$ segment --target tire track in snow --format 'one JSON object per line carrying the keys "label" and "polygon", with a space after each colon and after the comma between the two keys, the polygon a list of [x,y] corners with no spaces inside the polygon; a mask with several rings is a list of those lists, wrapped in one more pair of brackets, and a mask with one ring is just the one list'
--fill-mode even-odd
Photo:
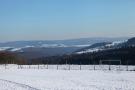
{"label": "tire track in snow", "polygon": [[16,86],[19,87],[23,88],[23,90],[41,90],[36,88],[35,88],[28,85],[15,82],[7,80],[1,79],[0,80],[1,81],[7,84],[11,84]]}

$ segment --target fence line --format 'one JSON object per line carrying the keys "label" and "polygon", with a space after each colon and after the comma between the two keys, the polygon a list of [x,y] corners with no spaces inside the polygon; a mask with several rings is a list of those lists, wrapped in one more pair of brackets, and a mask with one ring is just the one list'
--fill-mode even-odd
{"label": "fence line", "polygon": [[[20,69],[49,69],[64,70],[110,70],[125,71],[135,71],[135,66],[123,65],[69,65],[71,64],[63,65],[47,65],[49,64],[43,65],[38,65],[40,64],[36,65],[19,65],[17,66],[19,70]],[[5,69],[7,69],[8,65],[5,65]]]}
{"label": "fence line", "polygon": [[125,71],[135,71],[135,66],[129,65],[80,65],[82,64],[78,65],[74,65],[68,64],[60,65],[56,64],[58,65],[51,65],[45,64],[39,65],[41,64],[35,65],[17,65],[13,64],[15,65],[11,64],[4,64],[0,65],[0,70],[1,68],[5,69],[9,69],[13,67],[19,69],[49,69],[64,70],[108,70],[112,71],[110,70]]}

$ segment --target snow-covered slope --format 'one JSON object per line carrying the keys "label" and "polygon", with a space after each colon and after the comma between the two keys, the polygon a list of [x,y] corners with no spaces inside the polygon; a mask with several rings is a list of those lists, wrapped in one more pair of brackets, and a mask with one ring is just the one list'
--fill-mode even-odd
{"label": "snow-covered slope", "polygon": [[23,52],[23,49],[32,48],[67,48],[70,47],[68,48],[73,47],[71,48],[75,47],[76,49],[76,47],[80,48],[83,47],[81,48],[86,47],[90,45],[71,45],[57,44],[43,44],[40,46],[31,46],[27,45],[23,47],[0,47],[0,51],[6,51],[19,52]]}
{"label": "snow-covered slope", "polygon": [[62,47],[69,47],[67,45],[61,44],[42,44],[41,47],[45,47],[48,48],[49,46],[49,48]]}
{"label": "snow-covered slope", "polygon": [[13,47],[0,47],[0,51],[4,51],[12,48]]}
{"label": "snow-covered slope", "polygon": [[126,40],[122,41],[115,41],[110,43],[110,42],[97,43],[92,45],[89,47],[82,49],[81,50],[76,52],[78,54],[86,53],[93,52],[98,52],[99,51],[111,49],[118,48],[120,47],[120,45],[128,41]]}
{"label": "snow-covered slope", "polygon": [[14,52],[18,51],[22,51],[22,49],[26,48],[30,48],[35,46],[26,46],[24,47],[16,47],[18,48],[14,47],[0,47],[0,51],[10,51]]}

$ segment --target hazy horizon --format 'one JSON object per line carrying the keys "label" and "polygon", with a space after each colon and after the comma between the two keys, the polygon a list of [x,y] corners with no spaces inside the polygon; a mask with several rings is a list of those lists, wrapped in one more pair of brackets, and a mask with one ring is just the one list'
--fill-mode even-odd
{"label": "hazy horizon", "polygon": [[21,41],[60,41],[67,40],[71,40],[84,39],[97,39],[95,38],[100,39],[126,39],[124,40],[129,39],[134,37],[81,37],[79,38],[74,38],[60,39],[35,39],[31,40],[33,39],[25,40],[14,40],[4,41],[0,41],[0,43],[14,42]]}
{"label": "hazy horizon", "polygon": [[1,0],[0,3],[0,32],[1,30],[0,37],[0,42],[15,41],[26,40],[24,41],[33,40],[58,40],[73,39],[80,38],[99,37],[134,37],[135,35],[135,26],[134,28],[135,22],[135,1],[131,0],[102,0],[104,1],[98,0],[92,0],[94,1],[88,0]]}

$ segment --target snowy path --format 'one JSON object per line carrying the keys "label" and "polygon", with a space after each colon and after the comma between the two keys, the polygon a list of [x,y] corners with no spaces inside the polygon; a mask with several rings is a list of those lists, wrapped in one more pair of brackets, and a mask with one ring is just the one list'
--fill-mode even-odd
{"label": "snowy path", "polygon": [[40,90],[38,89],[37,89],[27,85],[14,82],[6,80],[0,79],[0,90]]}

